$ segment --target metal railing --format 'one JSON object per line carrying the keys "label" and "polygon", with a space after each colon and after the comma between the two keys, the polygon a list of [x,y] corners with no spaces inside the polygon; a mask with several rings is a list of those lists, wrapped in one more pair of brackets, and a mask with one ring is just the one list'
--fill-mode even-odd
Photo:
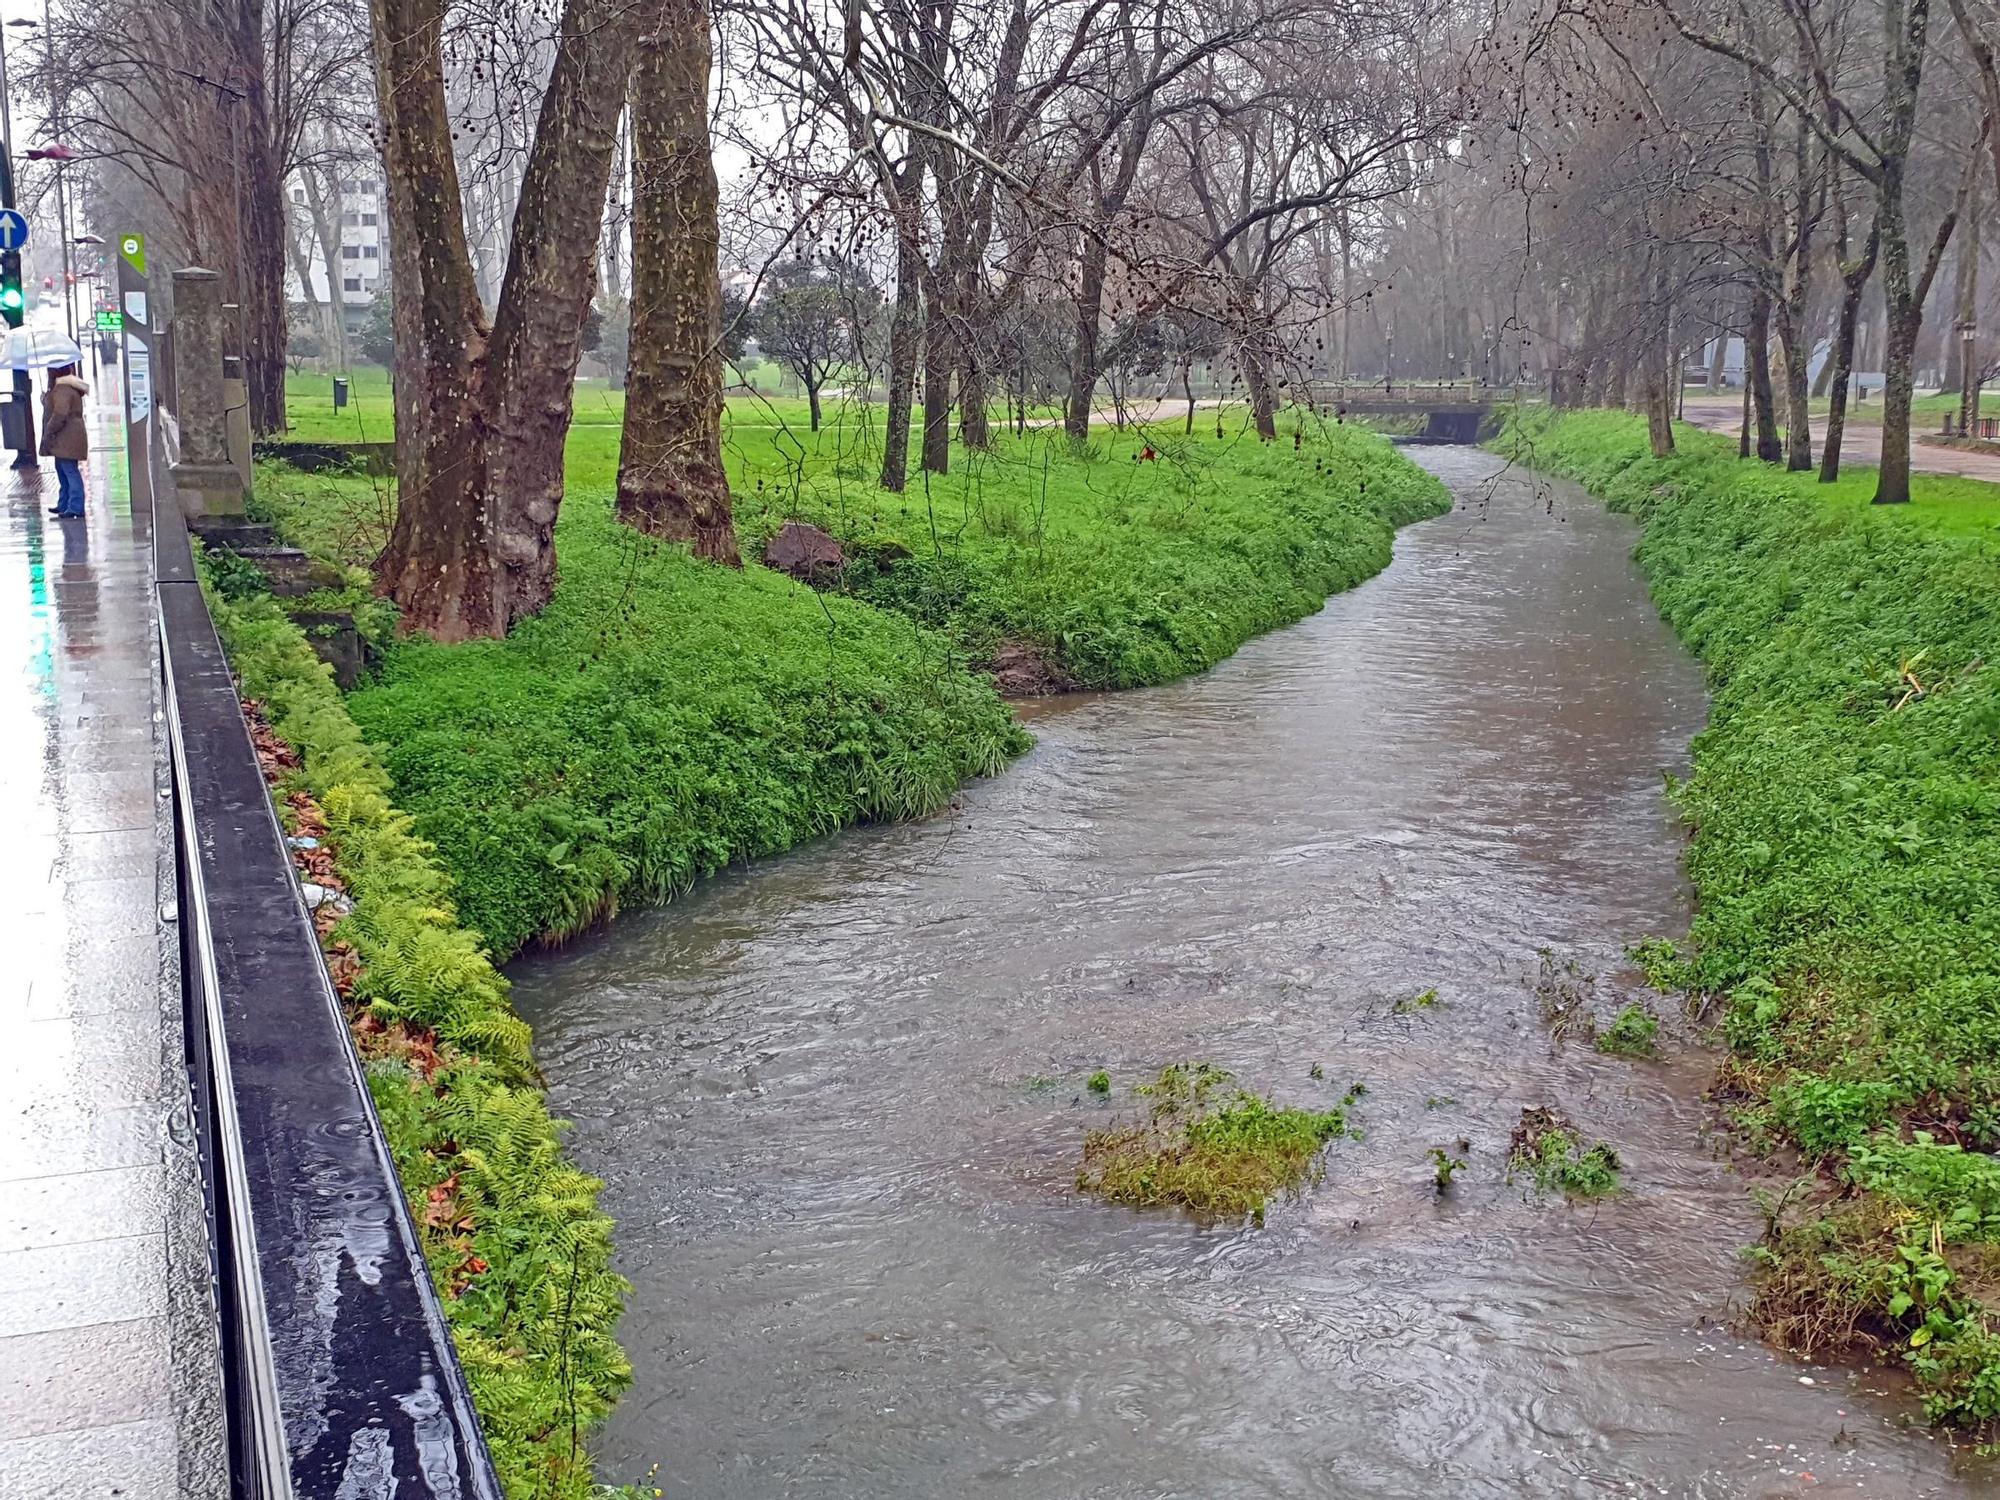
{"label": "metal railing", "polygon": [[329,1500],[395,1494],[401,1500],[497,1500],[500,1492],[420,1242],[298,884],[225,657],[198,584],[172,481],[160,464],[152,525],[165,728],[170,746],[185,1033],[211,1230],[212,1266],[220,1324],[232,1494],[246,1500]]}

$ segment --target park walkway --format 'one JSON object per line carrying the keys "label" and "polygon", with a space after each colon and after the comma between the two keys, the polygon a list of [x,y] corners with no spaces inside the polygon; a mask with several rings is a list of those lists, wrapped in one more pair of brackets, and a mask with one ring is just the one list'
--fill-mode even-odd
{"label": "park walkway", "polygon": [[160,884],[169,817],[156,732],[158,681],[147,518],[131,513],[113,369],[106,368],[94,412],[87,520],[57,520],[45,514],[56,492],[52,464],[22,475],[0,467],[0,964],[0,1097],[7,1113],[0,1139],[0,1495],[9,1500],[113,1494],[128,1500],[219,1494],[219,1419],[209,1267],[186,1085],[176,961],[171,882]]}

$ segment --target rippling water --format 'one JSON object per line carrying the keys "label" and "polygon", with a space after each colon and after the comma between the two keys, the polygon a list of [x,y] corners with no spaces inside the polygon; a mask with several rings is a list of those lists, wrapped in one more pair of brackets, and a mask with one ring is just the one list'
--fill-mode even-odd
{"label": "rippling water", "polygon": [[[1630,941],[1685,928],[1679,830],[1661,796],[1704,712],[1699,672],[1655,617],[1629,559],[1633,529],[1566,486],[1530,481],[1474,449],[1420,450],[1459,498],[1453,514],[1406,529],[1384,574],[1196,680],[1032,710],[1039,748],[935,820],[853,832],[731,874],[563,953],[516,964],[517,995],[583,1166],[603,1176],[634,1298],[622,1330],[638,1379],[602,1440],[606,1479],[635,1479],[657,1460],[668,1496],[1090,1497],[1959,1494],[1942,1441],[1897,1427],[1882,1376],[1798,1367],[1726,1332],[1757,1219],[1697,1103],[1713,1061],[1676,1037],[1663,1064],[1630,1064],[1549,1042],[1531,989],[1540,949],[1582,967],[1601,1019],[1643,992],[1620,955]],[[1104,1206],[1072,1190],[1082,1132],[1131,1106],[1129,1085],[1188,1057],[1215,1060],[1283,1101],[1328,1106],[1359,1080],[1364,1139],[1334,1146],[1324,1183],[1253,1230]],[[1508,1135],[1523,1106],[1557,1103],[1626,1158],[1630,1194],[1594,1208],[1533,1203],[1504,1179]],[[1463,1136],[1472,1165],[1440,1201],[1426,1157]],[[1109,1102],[1083,1088],[1099,1066],[1118,1082]],[[1436,1007],[1402,1014],[1395,1003],[1434,987]]]}

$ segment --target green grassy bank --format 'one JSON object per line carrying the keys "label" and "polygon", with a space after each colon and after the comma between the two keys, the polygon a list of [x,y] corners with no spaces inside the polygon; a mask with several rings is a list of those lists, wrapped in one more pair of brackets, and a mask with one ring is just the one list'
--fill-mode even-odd
{"label": "green grassy bank", "polygon": [[[1028,641],[1073,681],[1110,687],[1160,681],[1211,665],[1253,635],[1299,618],[1386,563],[1396,525],[1447,508],[1443,488],[1375,437],[1337,429],[1265,446],[1232,431],[1144,454],[1144,439],[1104,435],[1090,454],[1073,454],[1052,432],[1011,439],[898,498],[878,490],[866,410],[845,412],[818,435],[804,431],[783,407],[732,408],[726,447],[748,554],[790,517],[820,520],[858,547],[845,586],[817,592],[752,563],[739,572],[701,564],[618,525],[611,514],[618,431],[615,409],[583,403],[569,442],[567,495],[557,534],[561,581],[552,606],[499,642],[442,647],[416,640],[389,644],[380,672],[348,698],[355,720],[382,752],[398,797],[451,872],[462,912],[498,953],[581,930],[623,905],[658,901],[733,860],[775,852],[861,819],[913,816],[939,808],[966,778],[996,772],[1028,739],[974,665],[1003,638]],[[362,476],[302,476],[266,466],[259,491],[287,534],[351,565],[372,554],[394,505],[387,488]]]}
{"label": "green grassy bank", "polygon": [[1663,616],[1707,666],[1714,707],[1677,800],[1694,833],[1688,863],[1699,901],[1687,943],[1648,951],[1657,981],[1716,999],[1730,1054],[1718,1092],[1755,1145],[1798,1158],[1800,1181],[1768,1204],[1773,1230],[1757,1250],[1757,1317],[1776,1340],[1806,1353],[1874,1343],[1908,1363],[1935,1418],[1987,1428],[2000,1413],[2000,1203],[2000,1097],[2000,487],[1919,476],[1911,506],[1871,508],[1872,472],[1828,486],[1737,459],[1729,444],[1683,429],[1679,457],[1651,459],[1642,420],[1618,413],[1584,413],[1517,427],[1508,439],[1518,456],[1577,480],[1644,523],[1638,557]]}

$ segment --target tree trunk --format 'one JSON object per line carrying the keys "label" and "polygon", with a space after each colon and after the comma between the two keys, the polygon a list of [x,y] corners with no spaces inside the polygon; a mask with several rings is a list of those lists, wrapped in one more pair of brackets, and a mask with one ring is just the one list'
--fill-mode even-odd
{"label": "tree trunk", "polygon": [[933,284],[928,290],[924,336],[923,382],[923,424],[921,464],[926,471],[939,474],[949,472],[951,387],[955,350],[948,292]]}
{"label": "tree trunk", "polygon": [[[1976,415],[1979,381],[1977,352],[1961,331],[1975,326],[1977,318],[1977,288],[1981,233],[1980,216],[1976,211],[1965,214],[1960,250],[1960,267],[1956,286],[1958,327],[1952,330],[1950,340],[1961,369],[1957,387],[1960,392],[1960,431],[1969,434]],[[1974,358],[1968,366],[1963,358],[1970,351]]]}
{"label": "tree trunk", "polygon": [[989,413],[990,393],[983,359],[972,341],[968,340],[962,348],[959,375],[959,403],[962,441],[968,449],[983,450],[991,447]]}
{"label": "tree trunk", "polygon": [[809,429],[813,432],[818,432],[822,424],[822,413],[819,381],[808,379],[805,384],[809,407]]}
{"label": "tree trunk", "polygon": [[1862,261],[1842,266],[1843,296],[1833,347],[1830,354],[1829,419],[1821,457],[1820,482],[1833,483],[1839,476],[1844,428],[1862,299],[1876,259],[1876,242],[1872,233]]}
{"label": "tree trunk", "polygon": [[1070,363],[1070,384],[1065,413],[1065,432],[1073,443],[1086,443],[1098,372],[1099,335],[1108,254],[1101,237],[1089,236],[1085,241],[1080,269],[1075,340]]}
{"label": "tree trunk", "polygon": [[[655,17],[656,30],[640,39],[630,90],[633,183],[632,222],[632,295],[626,402],[617,487],[618,519],[651,535],[687,544],[696,556],[733,565],[739,562],[728,481],[721,459],[722,382],[718,188],[710,151],[707,92],[711,65],[710,18],[705,0],[664,0]],[[818,428],[817,390],[813,394],[813,427]]]}
{"label": "tree trunk", "polygon": [[1874,504],[1908,503],[1910,496],[1910,470],[1911,408],[1914,392],[1914,352],[1921,329],[1921,310],[1907,308],[1891,310],[1885,352],[1885,378],[1880,466]]}
{"label": "tree trunk", "polygon": [[1809,414],[1809,398],[1808,353],[1802,331],[1796,328],[1783,342],[1783,350],[1787,403],[1787,421],[1785,441],[1786,467],[1788,471],[1808,472],[1813,468]]}
{"label": "tree trunk", "polygon": [[1262,351],[1246,348],[1241,359],[1241,367],[1251,402],[1255,428],[1260,439],[1270,441],[1276,438],[1275,421],[1276,398],[1273,382]]}
{"label": "tree trunk", "polygon": [[410,427],[397,430],[399,504],[395,525],[377,568],[378,586],[400,605],[404,627],[448,641],[498,634],[548,602],[555,585],[554,527],[562,493],[562,463],[584,318],[594,282],[594,258],[618,114],[633,55],[633,26],[616,0],[569,0],[522,185],[508,268],[492,327],[485,325],[467,245],[442,60],[443,0],[370,0],[392,247],[397,258],[398,411],[410,413]]}
{"label": "tree trunk", "polygon": [[1768,292],[1760,285],[1753,290],[1749,330],[1745,346],[1746,379],[1750,388],[1755,424],[1755,452],[1759,460],[1775,463],[1782,457],[1782,449],[1777,427],[1770,371],[1769,347],[1771,315],[1771,300]]}
{"label": "tree trunk", "polygon": [[1715,334],[1715,340],[1709,363],[1708,376],[1708,387],[1711,394],[1721,390],[1726,371],[1726,358],[1729,335],[1727,330],[1718,325]]}
{"label": "tree trunk", "polygon": [[916,224],[898,222],[897,286],[889,340],[883,465],[880,482],[884,489],[901,493],[907,483],[908,452],[916,368],[922,346],[923,318],[921,284],[922,254],[916,239]]}

